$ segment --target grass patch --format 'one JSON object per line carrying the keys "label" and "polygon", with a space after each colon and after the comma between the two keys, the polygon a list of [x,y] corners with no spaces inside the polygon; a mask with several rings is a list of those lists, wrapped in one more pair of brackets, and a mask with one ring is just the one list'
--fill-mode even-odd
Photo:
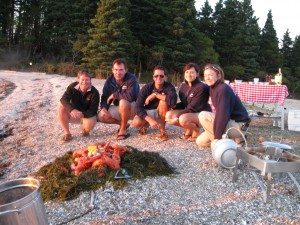
{"label": "grass patch", "polygon": [[[123,179],[114,179],[115,171],[110,169],[106,169],[104,177],[99,177],[97,170],[89,169],[83,172],[78,176],[73,175],[71,168],[70,168],[72,156],[71,150],[61,157],[58,158],[53,162],[44,166],[32,175],[41,181],[41,193],[44,201],[54,200],[55,201],[62,201],[74,199],[83,191],[94,190],[104,186],[108,181],[117,189],[125,187],[127,184],[127,180]],[[133,147],[127,146],[130,151],[124,154],[121,160],[121,167],[126,169],[132,177],[131,180],[142,179],[147,177],[160,176],[167,176],[175,173],[175,170],[170,166],[166,160],[157,153],[143,151],[139,151]]]}

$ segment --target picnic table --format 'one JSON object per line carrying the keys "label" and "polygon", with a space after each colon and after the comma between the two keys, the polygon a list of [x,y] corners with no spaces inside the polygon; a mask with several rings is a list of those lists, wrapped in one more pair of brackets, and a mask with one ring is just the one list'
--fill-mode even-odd
{"label": "picnic table", "polygon": [[285,85],[272,85],[264,82],[256,83],[252,83],[243,82],[239,83],[230,83],[230,85],[234,91],[240,98],[242,102],[249,103],[274,103],[276,107],[280,106],[281,115],[279,116],[281,119],[281,129],[284,130],[284,105],[286,97],[289,95],[287,86]]}

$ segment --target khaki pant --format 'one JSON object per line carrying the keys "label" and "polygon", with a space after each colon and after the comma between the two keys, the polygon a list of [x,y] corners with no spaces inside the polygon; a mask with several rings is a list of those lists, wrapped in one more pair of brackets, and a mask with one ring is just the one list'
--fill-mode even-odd
{"label": "khaki pant", "polygon": [[[111,105],[108,110],[112,117],[113,118],[120,121],[120,118],[119,107],[114,105]],[[132,102],[131,105],[131,112],[130,119],[134,119],[133,118],[136,113],[135,112],[135,102]]]}
{"label": "khaki pant", "polygon": [[[204,132],[199,135],[196,141],[197,145],[200,147],[209,147],[211,142],[215,139],[213,131],[213,126],[215,117],[215,113],[205,111],[201,111],[198,117],[200,123],[204,130]],[[224,134],[227,130],[232,127],[237,128],[229,130],[228,135],[229,138],[241,138],[242,136],[240,132],[241,128],[244,123],[245,122],[237,122],[233,120],[229,120],[229,123],[228,121]],[[236,129],[240,130],[238,131]]]}

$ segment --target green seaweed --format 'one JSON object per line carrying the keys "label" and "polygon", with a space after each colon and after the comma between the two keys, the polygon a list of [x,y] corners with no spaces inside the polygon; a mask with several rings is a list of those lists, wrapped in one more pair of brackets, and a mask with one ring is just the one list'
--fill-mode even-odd
{"label": "green seaweed", "polygon": [[[62,201],[74,199],[83,191],[95,190],[105,186],[108,181],[115,189],[124,188],[127,184],[127,179],[113,179],[116,171],[106,168],[104,177],[99,177],[97,170],[89,169],[83,172],[78,176],[73,175],[70,165],[71,163],[72,153],[71,151],[60,157],[55,159],[55,161],[44,166],[32,175],[41,181],[41,188],[40,188],[43,200],[47,201],[51,200],[56,201]],[[175,173],[175,169],[170,166],[166,160],[157,153],[144,151],[140,151],[130,146],[126,146],[130,151],[122,156],[121,163],[121,167],[126,169],[132,177],[131,180],[142,179],[155,176],[167,176]]]}

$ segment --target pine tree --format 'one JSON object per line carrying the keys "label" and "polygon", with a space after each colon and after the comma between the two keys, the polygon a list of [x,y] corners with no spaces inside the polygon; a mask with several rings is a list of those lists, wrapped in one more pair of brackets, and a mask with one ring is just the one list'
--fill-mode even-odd
{"label": "pine tree", "polygon": [[188,62],[195,62],[199,64],[202,64],[208,60],[211,61],[218,61],[218,56],[212,47],[213,43],[211,40],[202,33],[197,30],[196,10],[194,5],[194,1],[190,0],[175,0],[177,1],[172,1],[170,9],[172,20],[172,24],[169,31],[169,36],[166,42],[166,48],[168,53],[167,58],[168,66],[172,68],[175,73],[182,73],[182,69],[184,64]]}
{"label": "pine tree", "polygon": [[43,52],[48,55],[48,58],[54,58],[58,61],[71,61],[73,57],[73,49],[72,51],[73,44],[77,39],[80,34],[86,33],[89,26],[89,22],[90,18],[94,17],[98,0],[45,0],[45,5],[43,25],[43,29],[44,41],[43,45],[44,47]]}
{"label": "pine tree", "polygon": [[292,53],[293,42],[289,35],[289,30],[287,30],[284,35],[282,41],[282,46],[280,50],[280,52],[282,56],[282,67],[290,70],[291,69]]}
{"label": "pine tree", "polygon": [[172,19],[172,24],[170,32],[170,38],[167,42],[167,48],[171,50],[168,51],[169,64],[170,63],[174,66],[173,69],[177,72],[181,72],[184,64],[190,61],[194,61],[195,57],[195,47],[197,47],[193,45],[193,38],[195,38],[195,30],[194,26],[193,21],[196,17],[196,11],[194,5],[194,1],[188,0],[176,0],[171,2],[171,7],[173,12]]}
{"label": "pine tree", "polygon": [[117,58],[125,58],[132,67],[134,66],[135,57],[134,53],[137,45],[129,28],[128,21],[130,2],[127,0],[122,1],[114,0],[102,0],[97,11],[96,17],[92,21],[93,27],[89,31],[90,38],[88,44],[84,50],[83,48],[85,65],[92,69],[97,69],[100,76],[105,76],[110,70],[112,61]]}
{"label": "pine tree", "polygon": [[151,0],[130,0],[131,4],[129,22],[130,28],[134,37],[139,40],[139,46],[136,50],[137,56],[137,65],[140,65],[141,71],[150,70],[156,65],[165,63],[166,58],[166,54],[165,43],[168,37],[167,32],[171,25],[170,18],[170,11],[169,9],[171,1]]}
{"label": "pine tree", "polygon": [[266,22],[264,27],[262,31],[260,45],[259,60],[261,69],[266,72],[269,73],[275,73],[277,72],[280,65],[280,57],[279,52],[278,41],[274,27],[273,22],[271,9],[268,13]]}
{"label": "pine tree", "polygon": [[197,26],[200,32],[204,33],[205,35],[211,39],[213,39],[214,35],[214,20],[212,16],[213,14],[213,10],[209,4],[208,0],[206,0],[204,4],[204,6],[202,6],[200,12],[198,12],[197,16],[199,21],[198,26]]}
{"label": "pine tree", "polygon": [[227,0],[224,4],[224,8],[220,8],[218,14],[216,24],[216,33],[214,38],[216,51],[220,54],[220,63],[223,67],[225,71],[226,76],[230,79],[236,78],[244,74],[244,68],[240,64],[241,62],[240,49],[243,43],[242,36],[241,23],[242,19],[241,12],[241,3],[236,0]]}
{"label": "pine tree", "polygon": [[257,77],[257,73],[259,70],[258,53],[259,49],[260,33],[260,29],[257,22],[258,19],[254,16],[254,12],[251,5],[251,0],[244,0],[242,3],[242,9],[241,13],[242,19],[240,23],[239,29],[242,31],[240,32],[242,43],[238,52],[241,60],[238,64],[244,67],[244,73],[241,77],[242,79],[251,80],[255,77]]}
{"label": "pine tree", "polygon": [[0,3],[0,47],[7,47],[13,44],[13,34],[14,25],[15,5],[15,1],[13,0],[1,0]]}
{"label": "pine tree", "polygon": [[289,90],[290,88],[290,93],[298,93],[298,98],[300,95],[300,36],[296,36],[295,39],[292,49],[291,60],[291,69],[292,75],[290,81]]}
{"label": "pine tree", "polygon": [[291,63],[292,72],[295,76],[296,77],[300,80],[300,36],[296,36],[293,46],[292,50]]}

